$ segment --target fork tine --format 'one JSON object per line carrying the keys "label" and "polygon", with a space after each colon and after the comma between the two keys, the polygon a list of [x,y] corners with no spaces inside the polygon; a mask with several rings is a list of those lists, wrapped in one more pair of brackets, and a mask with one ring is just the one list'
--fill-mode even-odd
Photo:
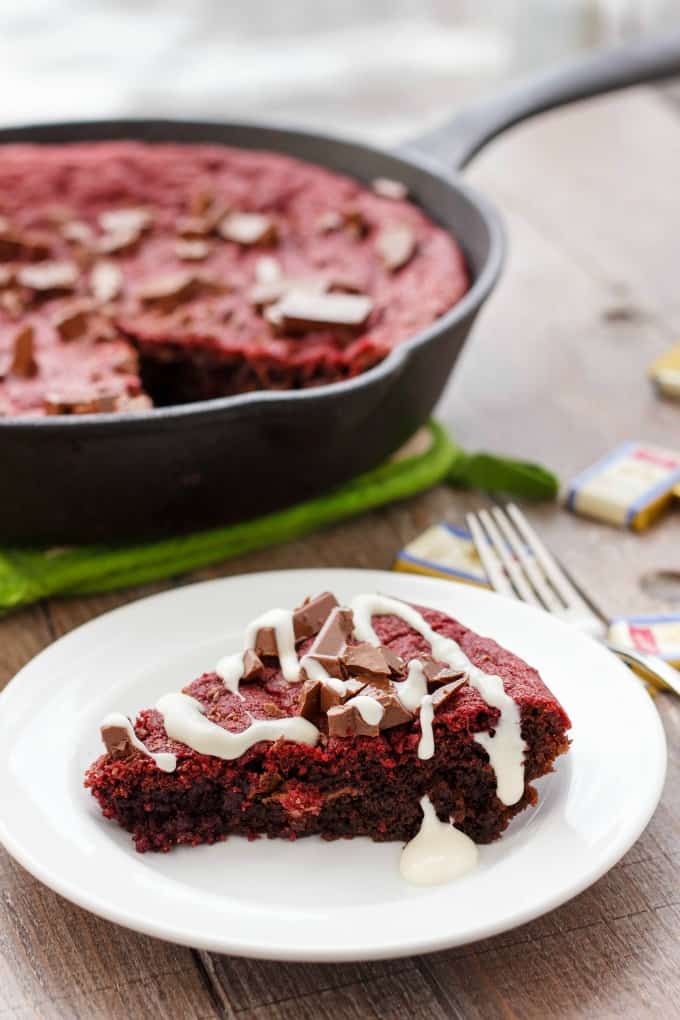
{"label": "fork tine", "polygon": [[540,606],[540,602],[534,591],[528,583],[524,573],[514,557],[508,550],[507,544],[501,535],[493,519],[487,510],[481,510],[478,515],[484,529],[502,562],[506,572],[520,599],[529,603]]}
{"label": "fork tine", "polygon": [[527,546],[513,526],[510,520],[500,507],[494,507],[492,513],[515,556],[522,566],[533,588],[546,609],[552,612],[558,612],[564,608],[564,604],[559,600],[545,578],[537,564],[536,557],[527,552]]}
{"label": "fork tine", "polygon": [[524,540],[531,550],[555,589],[564,600],[567,607],[573,608],[577,607],[586,613],[594,616],[591,609],[585,602],[565,574],[554,558],[549,552],[526,518],[515,504],[508,504],[506,508],[508,514],[513,521]]}
{"label": "fork tine", "polygon": [[488,543],[480,524],[475,514],[469,512],[466,516],[466,520],[482,564],[493,589],[500,594],[516,598],[516,594],[510,583],[503,572],[502,564],[492,546]]}

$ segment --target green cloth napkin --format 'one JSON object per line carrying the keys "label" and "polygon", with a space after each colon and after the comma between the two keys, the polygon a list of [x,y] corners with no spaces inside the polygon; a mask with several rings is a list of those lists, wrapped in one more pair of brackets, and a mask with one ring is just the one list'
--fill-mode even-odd
{"label": "green cloth napkin", "polygon": [[194,570],[251,551],[295,539],[311,531],[393,501],[409,497],[446,479],[453,484],[506,491],[532,498],[550,498],[558,491],[556,478],[538,466],[482,454],[467,454],[453,443],[439,424],[431,421],[432,442],[426,452],[387,463],[320,497],[246,522],[147,543],[128,545],[94,545],[66,548],[7,548],[0,552],[0,613],[54,594],[82,595],[145,583]]}

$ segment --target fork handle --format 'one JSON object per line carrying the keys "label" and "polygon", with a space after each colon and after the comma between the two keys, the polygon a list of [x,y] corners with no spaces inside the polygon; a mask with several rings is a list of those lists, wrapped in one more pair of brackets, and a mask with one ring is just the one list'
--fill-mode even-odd
{"label": "fork handle", "polygon": [[638,675],[658,688],[669,689],[680,696],[680,672],[657,656],[639,652],[613,642],[603,642],[608,649],[633,669]]}

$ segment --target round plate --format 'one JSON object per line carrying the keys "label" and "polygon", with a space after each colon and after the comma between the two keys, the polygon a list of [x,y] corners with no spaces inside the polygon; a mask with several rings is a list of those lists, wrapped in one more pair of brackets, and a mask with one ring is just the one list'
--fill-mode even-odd
{"label": "round plate", "polygon": [[[658,801],[665,773],[665,741],[655,706],[636,678],[604,648],[542,612],[484,591],[449,582],[384,572],[352,570],[301,570],[246,575],[184,587],[124,606],[85,625],[53,644],[20,672],[0,698],[0,838],[21,864],[60,894],[103,917],[156,937],[220,952],[275,959],[329,961],[390,957],[445,948],[496,934],[536,917],[579,893],[608,870],[642,833]],[[357,593],[377,591],[442,609],[483,634],[488,634],[538,668],[571,717],[573,745],[553,774],[539,781],[540,805],[515,819],[500,842],[480,848],[479,868],[453,884],[426,888],[409,886],[398,875],[400,844],[375,844],[364,838],[330,843],[313,837],[293,842],[232,838],[218,845],[175,849],[167,855],[135,853],[129,834],[104,818],[82,784],[83,770],[102,751],[98,730],[101,717],[116,709],[132,716],[163,693],[179,688],[241,645],[245,624],[265,609],[278,605],[290,607],[326,588],[346,602]]]}

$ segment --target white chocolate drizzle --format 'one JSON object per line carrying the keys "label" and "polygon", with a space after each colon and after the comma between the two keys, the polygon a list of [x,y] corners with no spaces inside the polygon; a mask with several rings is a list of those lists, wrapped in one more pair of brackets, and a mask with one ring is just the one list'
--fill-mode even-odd
{"label": "white chocolate drizzle", "polygon": [[354,620],[354,633],[359,639],[376,645],[381,644],[372,625],[372,617],[382,615],[395,615],[420,634],[430,645],[433,657],[445,663],[455,670],[465,673],[469,682],[480,694],[486,703],[500,712],[493,734],[485,732],[475,734],[474,739],[485,749],[496,777],[497,796],[504,805],[509,806],[520,800],[524,792],[524,758],[525,746],[521,733],[519,706],[505,691],[502,679],[496,675],[486,673],[472,663],[454,640],[436,632],[414,607],[385,595],[358,595],[351,603]]}
{"label": "white chocolate drizzle", "polygon": [[423,813],[423,820],[419,831],[415,837],[407,843],[402,851],[400,859],[400,874],[406,881],[421,886],[442,884],[457,878],[475,868],[478,861],[478,848],[470,838],[451,824],[440,821],[429,798],[425,795],[420,802]]}
{"label": "white chocolate drizzle", "polygon": [[238,693],[244,670],[244,655],[246,650],[255,650],[258,633],[261,629],[270,628],[274,631],[277,652],[283,677],[289,683],[300,683],[300,664],[296,653],[293,617],[293,611],[282,609],[273,609],[264,613],[249,624],[246,630],[244,651],[223,657],[214,670],[223,681],[226,688],[233,693]]}
{"label": "white chocolate drizzle", "polygon": [[137,736],[130,720],[121,713],[114,712],[109,714],[102,720],[101,727],[119,727],[125,729],[129,741],[132,746],[154,761],[157,767],[164,772],[173,772],[176,767],[176,755],[168,752],[160,752],[156,753],[149,751],[143,742]]}
{"label": "white chocolate drizzle", "polygon": [[426,694],[422,699],[420,703],[420,712],[419,716],[421,728],[421,737],[418,746],[417,753],[419,759],[424,760],[430,759],[434,754],[435,748],[433,728],[434,708],[432,695]]}
{"label": "white chocolate drizzle", "polygon": [[348,699],[345,703],[345,707],[355,707],[363,721],[370,725],[374,726],[378,726],[384,714],[384,707],[375,698],[365,695],[360,694]]}
{"label": "white chocolate drizzle", "polygon": [[226,689],[235,694],[239,694],[239,685],[243,675],[244,669],[244,652],[241,652],[225,656],[216,664],[215,671],[222,680]]}
{"label": "white chocolate drizzle", "polygon": [[205,717],[204,708],[198,700],[182,693],[172,693],[162,696],[155,706],[163,717],[165,730],[170,738],[185,744],[201,754],[211,755],[226,760],[235,760],[260,741],[272,741],[284,739],[313,746],[318,741],[319,731],[312,723],[300,716],[271,719],[252,719],[251,724],[241,732],[232,732]]}

